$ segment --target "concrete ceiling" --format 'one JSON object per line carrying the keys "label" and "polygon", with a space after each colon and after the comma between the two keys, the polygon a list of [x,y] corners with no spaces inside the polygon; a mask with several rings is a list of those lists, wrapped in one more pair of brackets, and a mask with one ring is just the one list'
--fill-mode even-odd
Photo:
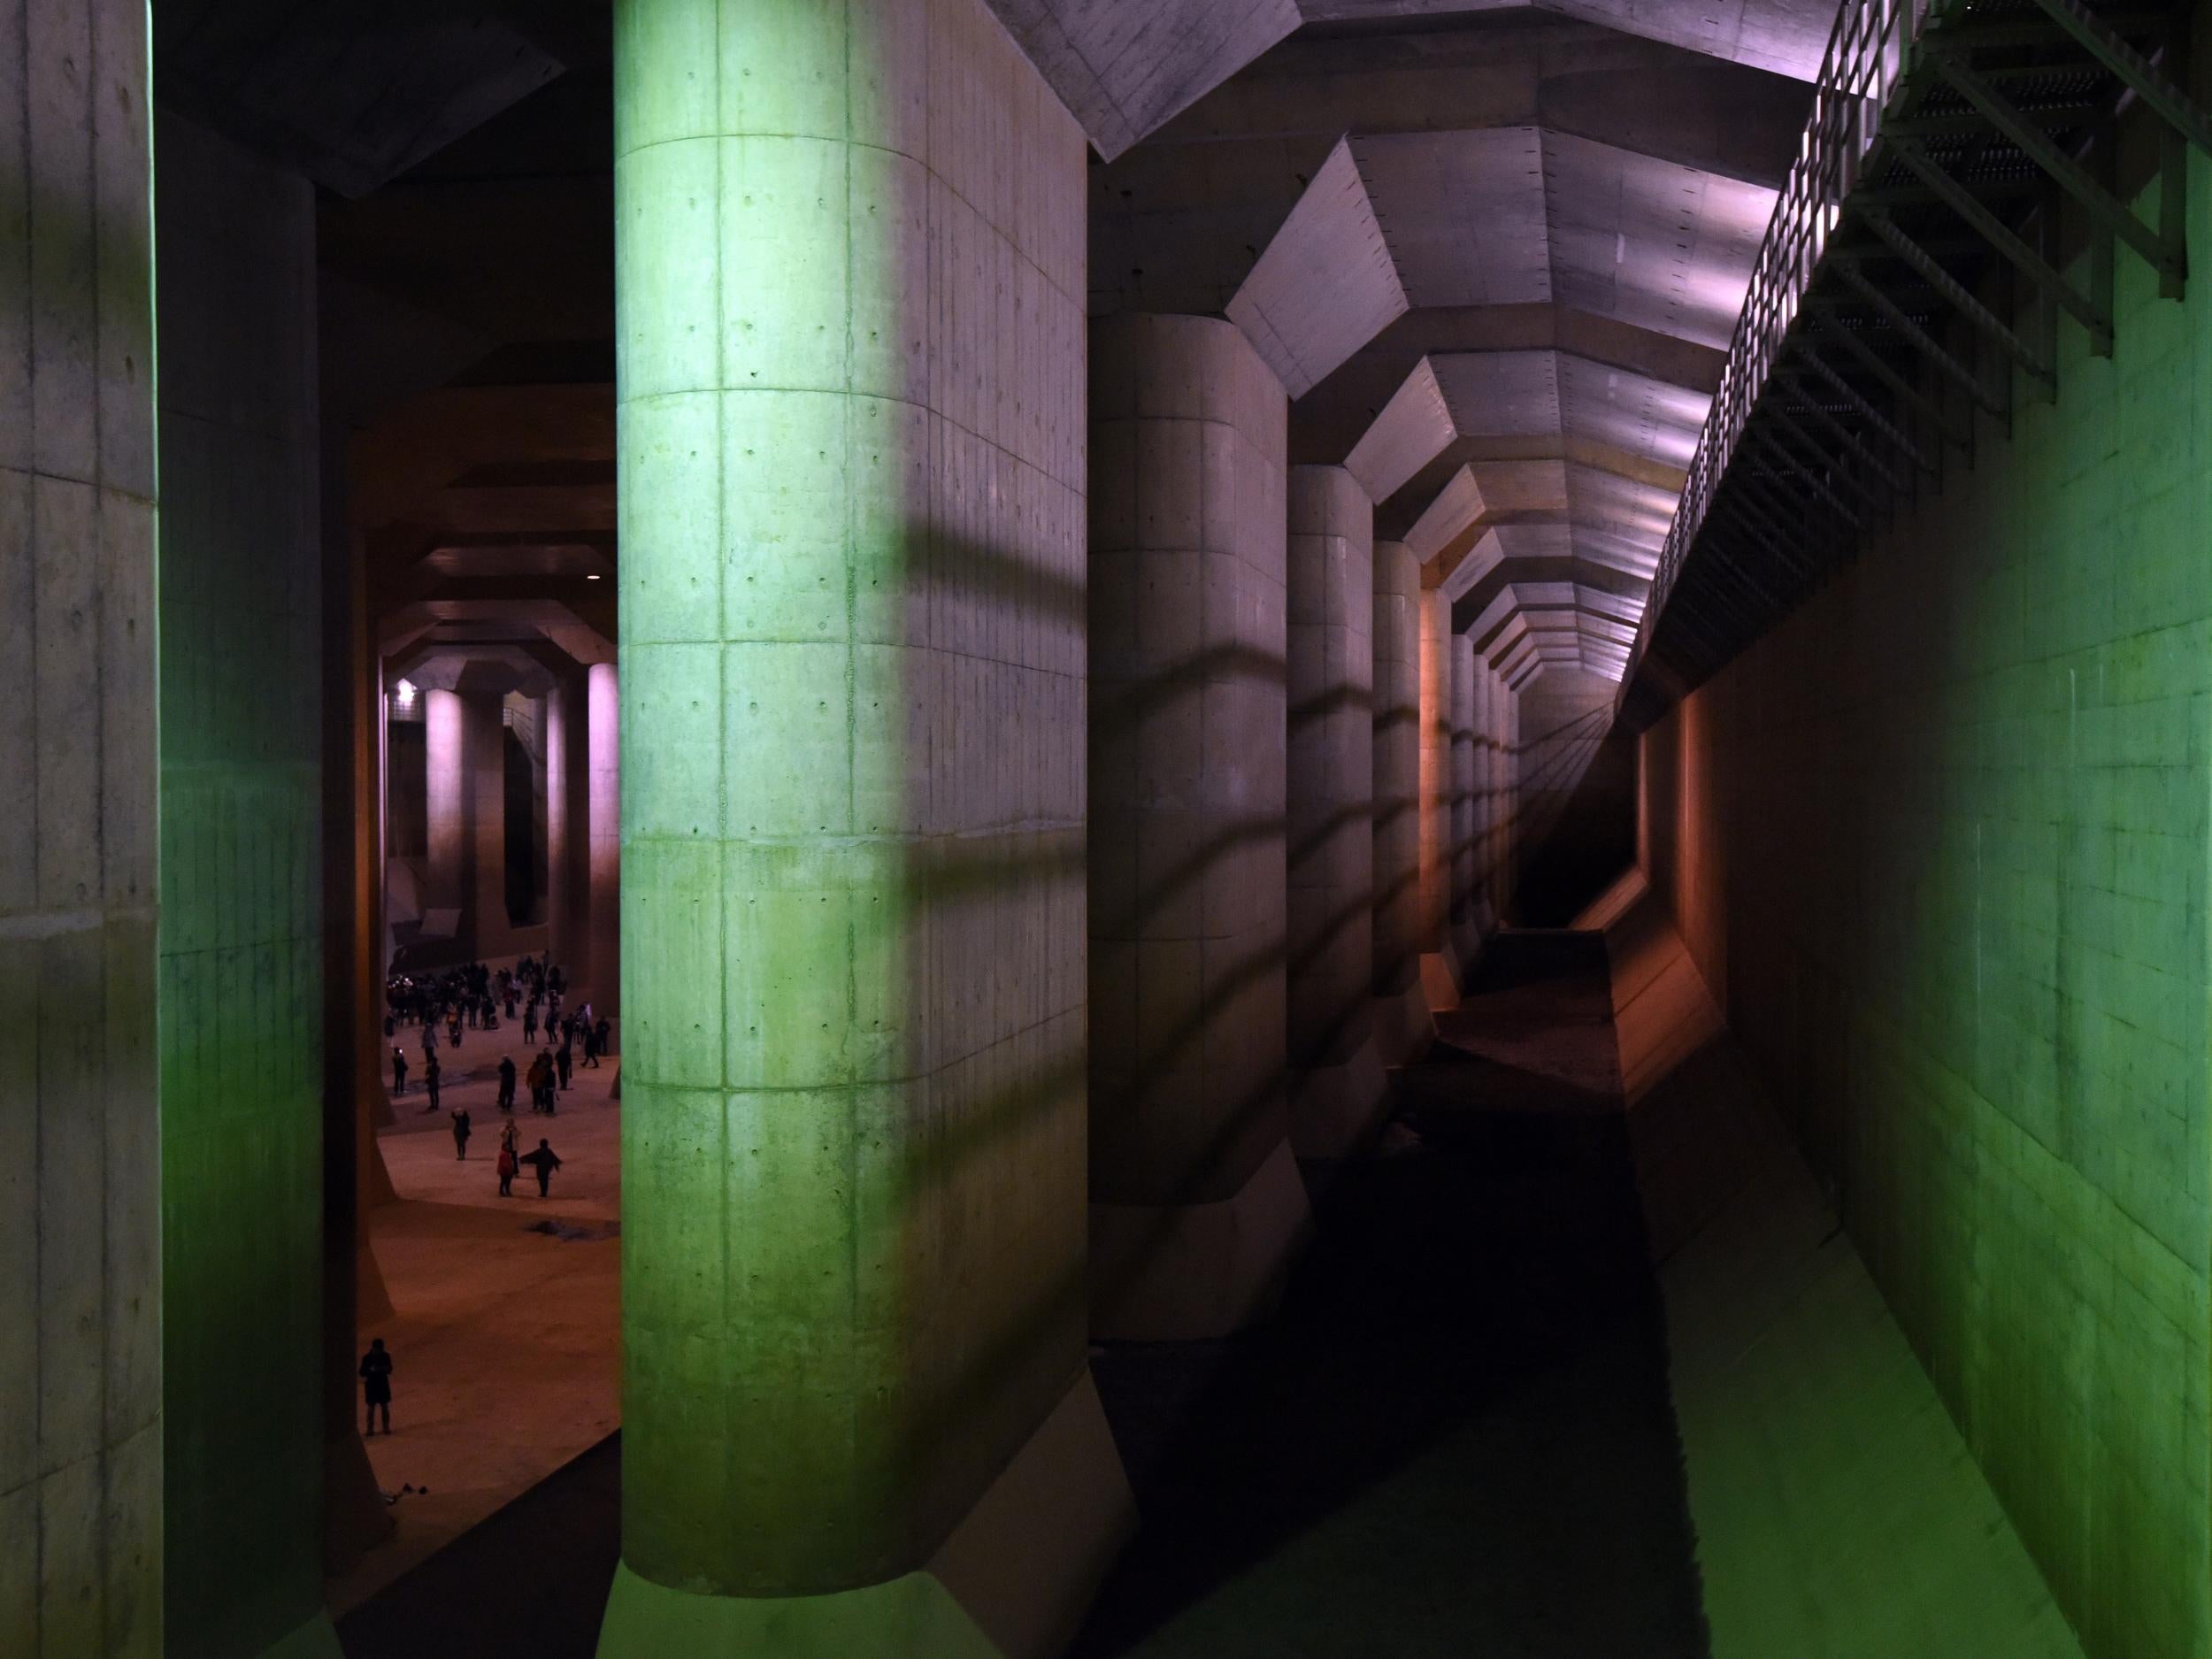
{"label": "concrete ceiling", "polygon": [[[1330,4],[1308,20],[1344,26],[1294,36],[1094,177],[1092,308],[1218,311],[1237,322],[1293,396],[1293,460],[1346,464],[1378,503],[1378,532],[1416,546],[1433,582],[1451,586],[1463,624],[1500,601],[1541,603],[1532,623],[1490,630],[1493,659],[1525,676],[1548,665],[1617,676],[1703,421],[1778,190],[1802,128],[1807,93],[1770,46],[1808,32],[1795,6],[1702,8],[1718,34],[1640,27],[1599,7]],[[1809,30],[1815,65],[1832,7]]]}
{"label": "concrete ceiling", "polygon": [[1699,0],[1699,4],[1653,4],[1651,0],[988,0],[1000,20],[1083,127],[1102,158],[1117,158],[1306,24],[1313,38],[1329,38],[1350,30],[1431,28],[1480,19],[1505,22],[1567,19],[1801,81],[1815,79],[1836,12],[1828,0]]}
{"label": "concrete ceiling", "polygon": [[1817,0],[1698,0],[1698,4],[1653,4],[1651,0],[1299,0],[1302,14],[1310,23],[1366,23],[1416,18],[1435,19],[1536,12],[1555,13],[1808,81],[1816,76],[1835,18],[1835,7]]}

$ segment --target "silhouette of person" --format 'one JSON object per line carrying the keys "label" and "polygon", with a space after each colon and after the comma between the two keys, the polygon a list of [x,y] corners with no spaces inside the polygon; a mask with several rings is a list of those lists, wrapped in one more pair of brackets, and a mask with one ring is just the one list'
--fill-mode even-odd
{"label": "silhouette of person", "polygon": [[457,1108],[452,1118],[452,1132],[457,1148],[457,1159],[465,1159],[466,1144],[472,1132],[471,1114],[465,1108]]}
{"label": "silhouette of person", "polygon": [[403,1050],[396,1044],[392,1051],[392,1062],[394,1083],[393,1091],[395,1097],[404,1095],[408,1066]]}
{"label": "silhouette of person", "polygon": [[549,1195],[549,1172],[562,1166],[562,1161],[552,1152],[547,1141],[541,1138],[536,1148],[521,1158],[520,1162],[534,1166],[541,1197]]}
{"label": "silhouette of person", "polygon": [[367,1418],[365,1434],[373,1436],[377,1418],[380,1411],[385,1434],[390,1435],[390,1379],[394,1369],[393,1362],[381,1337],[373,1340],[371,1346],[360,1363],[359,1372],[364,1383],[365,1407]]}
{"label": "silhouette of person", "polygon": [[434,1052],[428,1056],[425,1075],[425,1083],[429,1102],[424,1110],[427,1113],[434,1113],[440,1110],[442,1067]]}
{"label": "silhouette of person", "polygon": [[497,1109],[504,1113],[513,1111],[517,1081],[516,1069],[511,1056],[503,1055],[498,1070],[498,1085]]}

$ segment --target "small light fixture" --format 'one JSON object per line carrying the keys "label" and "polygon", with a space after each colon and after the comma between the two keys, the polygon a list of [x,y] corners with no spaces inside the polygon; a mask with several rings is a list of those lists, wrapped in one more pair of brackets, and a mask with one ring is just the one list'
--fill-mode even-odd
{"label": "small light fixture", "polygon": [[410,680],[403,678],[397,681],[396,688],[399,706],[403,709],[412,706],[418,689]]}
{"label": "small light fixture", "polygon": [[597,581],[602,579],[600,574],[595,572],[587,574],[587,580],[592,581]]}

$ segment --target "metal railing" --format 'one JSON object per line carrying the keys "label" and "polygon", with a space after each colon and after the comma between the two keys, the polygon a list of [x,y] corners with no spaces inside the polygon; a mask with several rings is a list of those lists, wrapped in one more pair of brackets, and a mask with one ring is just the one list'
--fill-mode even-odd
{"label": "metal railing", "polygon": [[1687,472],[1686,485],[1662,550],[1641,622],[1622,681],[1623,695],[1633,680],[1654,629],[1777,358],[1863,159],[1874,143],[1883,112],[1904,75],[1911,49],[1939,0],[1843,0],[1814,89],[1813,110],[1761,249],[1717,389]]}

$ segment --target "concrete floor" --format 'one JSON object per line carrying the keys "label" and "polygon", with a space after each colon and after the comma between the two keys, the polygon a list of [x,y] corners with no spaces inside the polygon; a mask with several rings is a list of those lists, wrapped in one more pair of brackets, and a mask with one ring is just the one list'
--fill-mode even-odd
{"label": "concrete floor", "polygon": [[[1376,1158],[1325,1171],[1321,1233],[1276,1323],[1231,1343],[1118,1346],[1097,1355],[1098,1380],[1144,1510],[1145,1529],[1109,1584],[1076,1649],[1079,1655],[1469,1655],[1632,1659],[1705,1653],[1678,1444],[1666,1393],[1663,1332],[1622,1121],[1602,941],[1593,936],[1503,941],[1429,1063],[1401,1076],[1407,1109]],[[350,1658],[588,1659],[617,1552],[619,1436],[567,1465],[341,1624]],[[400,1136],[394,1174],[405,1190],[454,1179],[430,1150],[449,1139]]]}
{"label": "concrete floor", "polygon": [[[442,1111],[424,1113],[419,1030],[401,1029],[411,1066],[410,1092],[395,1103],[396,1121],[379,1139],[398,1200],[371,1215],[371,1238],[396,1316],[361,1332],[361,1346],[381,1335],[395,1356],[393,1433],[365,1441],[380,1487],[396,1494],[396,1534],[329,1588],[334,1611],[348,1613],[614,1432],[618,1415],[619,1106],[610,1098],[617,1064],[579,1071],[551,1119],[522,1108],[516,1115],[526,1151],[543,1135],[565,1162],[542,1200],[527,1169],[515,1179],[515,1197],[498,1197],[495,1165],[503,1117],[496,1108],[496,1060],[505,1052],[526,1071],[529,1055],[518,1021],[492,1034],[465,1030],[458,1051],[442,1047]],[[473,1118],[467,1158],[457,1159],[449,1121],[460,1107]]]}
{"label": "concrete floor", "polygon": [[1578,1659],[1704,1655],[1706,1644],[1678,1437],[1667,1393],[1664,1333],[1620,1103],[1604,951],[1596,935],[1502,938],[1426,1063],[1398,1074],[1402,1110],[1378,1156],[1336,1171],[1320,1204],[1320,1232],[1276,1323],[1230,1343],[1110,1349],[1095,1361],[1100,1386],[1140,1499],[1144,1527],[1102,1596],[1076,1651],[1081,1659],[1393,1655]]}

